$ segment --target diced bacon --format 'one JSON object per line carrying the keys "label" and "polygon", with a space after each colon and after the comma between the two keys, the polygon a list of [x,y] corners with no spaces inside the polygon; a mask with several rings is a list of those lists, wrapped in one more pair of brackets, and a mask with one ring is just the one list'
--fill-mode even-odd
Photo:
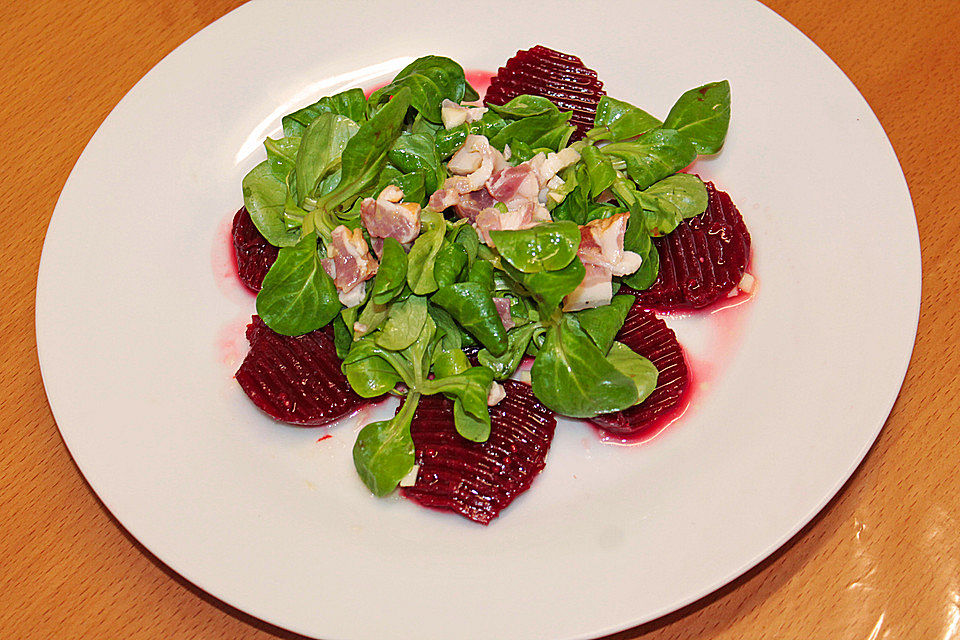
{"label": "diced bacon", "polygon": [[400,202],[404,196],[402,189],[398,186],[393,184],[388,184],[381,192],[377,199],[385,200],[394,203]]}
{"label": "diced bacon", "polygon": [[580,285],[565,298],[564,311],[573,311],[601,306],[609,303],[612,298],[612,275],[628,275],[639,269],[642,261],[640,255],[623,249],[624,236],[630,213],[624,212],[604,219],[594,220],[580,227],[581,237],[578,256],[585,266],[586,274]]}
{"label": "diced bacon", "polygon": [[479,213],[474,224],[483,242],[489,246],[494,246],[489,234],[490,231],[499,230],[516,230],[530,228],[543,221],[535,216],[537,210],[535,205],[528,203],[521,208],[503,212],[495,208],[486,208]]}
{"label": "diced bacon", "polygon": [[467,219],[474,222],[481,210],[491,207],[496,203],[496,201],[485,186],[475,191],[469,192],[460,196],[457,203],[454,205],[458,217]]}
{"label": "diced bacon", "polygon": [[567,147],[558,152],[551,152],[545,155],[542,152],[537,154],[527,162],[536,173],[540,188],[547,186],[551,179],[554,178],[559,171],[577,162],[580,158],[579,153],[574,149]]}
{"label": "diced bacon", "polygon": [[534,168],[528,162],[512,167],[507,167],[502,171],[492,176],[487,185],[490,194],[498,201],[507,204],[509,209],[512,202],[531,202],[537,200],[540,188]]}
{"label": "diced bacon", "polygon": [[411,242],[419,235],[421,226],[420,215],[420,205],[416,203],[402,203],[403,191],[394,185],[388,185],[376,200],[369,198],[364,199],[361,204],[361,217],[362,223],[372,238],[394,238],[403,243]]}
{"label": "diced bacon", "polygon": [[641,258],[636,252],[624,251],[623,246],[625,233],[630,213],[623,212],[607,218],[594,220],[580,227],[581,233],[581,242],[578,251],[579,256],[584,263],[589,262],[609,269],[612,275],[621,276],[631,274],[640,268]]}
{"label": "diced bacon", "polygon": [[360,282],[352,288],[347,291],[338,293],[338,297],[340,301],[346,308],[350,308],[358,306],[362,303],[366,295],[365,288],[365,282]]}
{"label": "diced bacon", "polygon": [[497,382],[494,381],[488,394],[487,402],[488,406],[495,406],[506,397],[506,392],[503,386]]}
{"label": "diced bacon", "polygon": [[451,129],[465,123],[475,122],[481,119],[487,108],[482,106],[476,107],[471,107],[460,105],[448,99],[444,99],[441,105],[441,118],[444,125],[445,129]]}
{"label": "diced bacon", "polygon": [[612,296],[612,279],[610,271],[606,268],[584,262],[585,272],[584,279],[576,289],[564,298],[563,311],[574,311],[602,306],[610,303]]}
{"label": "diced bacon", "polygon": [[512,300],[507,297],[493,297],[492,299],[505,329],[508,331],[515,326],[512,316],[511,310]]}
{"label": "diced bacon", "polygon": [[360,285],[375,275],[378,267],[377,261],[370,255],[361,229],[350,230],[343,224],[333,230],[331,243],[327,246],[327,258],[320,260],[323,268],[333,280],[339,292],[340,301],[346,306],[355,306],[362,302],[364,290]]}
{"label": "diced bacon", "polygon": [[495,171],[502,170],[508,164],[500,151],[490,145],[486,137],[481,135],[471,134],[466,137],[464,144],[448,162],[447,167],[450,172],[467,178],[465,182],[461,181],[456,183],[456,188],[460,193],[464,193],[477,190],[483,186]]}
{"label": "diced bacon", "polygon": [[441,188],[434,192],[430,197],[428,202],[427,209],[438,213],[446,210],[446,209],[459,203],[461,194],[456,187],[463,178],[457,177],[453,177],[447,179]]}

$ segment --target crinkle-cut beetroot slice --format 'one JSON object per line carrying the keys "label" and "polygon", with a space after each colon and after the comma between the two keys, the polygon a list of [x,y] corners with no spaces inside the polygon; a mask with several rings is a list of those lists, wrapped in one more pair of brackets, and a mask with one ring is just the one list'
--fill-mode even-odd
{"label": "crinkle-cut beetroot slice", "polygon": [[493,79],[484,99],[485,104],[502,105],[520,95],[528,94],[549,98],[561,111],[573,111],[571,122],[576,128],[571,140],[580,140],[593,125],[598,102],[605,93],[596,72],[586,67],[578,57],[556,51],[540,45],[527,50],[521,50],[504,65]]}
{"label": "crinkle-cut beetroot slice", "polygon": [[454,511],[473,521],[486,525],[523,492],[529,488],[534,478],[544,467],[556,425],[553,413],[538,402],[529,386],[516,381],[508,381],[503,384],[507,395],[500,403],[490,408],[491,432],[489,439],[483,443],[468,441],[458,434],[454,425],[452,402],[440,395],[422,397],[412,422],[411,429],[419,468],[415,485],[401,489],[403,495],[427,507]]}
{"label": "crinkle-cut beetroot slice", "polygon": [[251,348],[235,376],[243,390],[258,408],[279,421],[302,426],[318,426],[330,423],[357,409],[367,402],[353,391],[341,369],[332,338],[322,329],[300,336],[285,336],[272,331],[258,316],[254,316],[246,332]]}
{"label": "crinkle-cut beetroot slice", "polygon": [[751,241],[750,235],[738,210],[727,193],[720,191],[711,183],[706,183],[709,201],[706,211],[702,215],[683,221],[671,234],[653,239],[660,257],[660,270],[656,281],[649,289],[635,293],[638,301],[645,307],[660,310],[669,310],[681,308],[702,308],[724,297],[739,284],[749,261]]}
{"label": "crinkle-cut beetroot slice", "polygon": [[264,277],[277,258],[279,249],[269,243],[255,226],[246,208],[242,207],[235,215],[232,226],[232,236],[239,276],[244,285],[256,293],[261,289]]}
{"label": "crinkle-cut beetroot slice", "polygon": [[640,404],[622,411],[600,415],[590,420],[609,434],[619,437],[628,437],[636,435],[662,417],[679,408],[689,383],[689,375],[682,348],[671,329],[651,311],[643,309],[639,304],[635,304],[630,311],[617,339],[648,359],[658,368],[657,388]]}

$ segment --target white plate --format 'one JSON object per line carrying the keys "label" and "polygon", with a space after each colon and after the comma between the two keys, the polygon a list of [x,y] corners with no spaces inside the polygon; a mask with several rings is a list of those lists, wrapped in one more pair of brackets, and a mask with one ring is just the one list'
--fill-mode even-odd
{"label": "white plate", "polygon": [[[920,294],[919,242],[909,194],[893,151],[868,105],[835,65],[797,30],[763,6],[744,0],[687,0],[683,2],[488,3],[478,11],[456,10],[445,2],[394,3],[250,3],[209,26],[169,55],[126,95],[89,143],[63,190],[46,237],[37,292],[37,340],[46,390],[62,435],[83,474],[111,512],[149,550],[196,585],[246,612],[296,632],[331,639],[586,638],[613,632],[668,613],[729,581],[771,553],[814,516],[847,479],[877,436],[902,383],[915,336]],[[561,425],[545,471],[530,490],[488,528],[394,499],[372,499],[354,475],[349,453],[357,426],[353,418],[318,444],[319,431],[280,426],[255,410],[231,377],[244,352],[243,327],[254,305],[229,274],[226,229],[241,200],[240,179],[262,156],[261,139],[278,128],[280,115],[342,87],[385,80],[413,56],[447,54],[468,67],[493,70],[516,50],[538,43],[576,53],[600,73],[608,92],[663,116],[682,90],[725,77],[733,86],[733,115],[726,149],[697,169],[733,195],[753,234],[760,293],[748,306],[699,319],[671,319],[692,354],[700,384],[693,409],[675,426],[647,445],[631,448],[604,445],[582,424]]]}

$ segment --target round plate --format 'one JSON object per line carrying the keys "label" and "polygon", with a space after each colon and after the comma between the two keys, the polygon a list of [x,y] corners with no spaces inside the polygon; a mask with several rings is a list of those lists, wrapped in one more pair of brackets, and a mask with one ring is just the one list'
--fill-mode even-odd
{"label": "round plate", "polygon": [[[91,140],[65,185],[46,236],[37,291],[37,340],[46,390],[64,440],[90,485],[117,519],[154,554],[187,579],[239,609],[301,634],[333,639],[588,638],[642,623],[695,600],[752,567],[798,531],[836,493],[872,445],[898,393],[912,349],[919,309],[920,264],[917,228],[904,178],[883,131],[864,99],[827,56],[781,18],[754,1],[613,2],[609,3],[494,2],[468,15],[444,2],[364,3],[252,2],[212,24],[169,55],[126,95]],[[668,319],[688,348],[698,384],[692,407],[680,422],[649,443],[630,448],[605,445],[582,423],[561,423],[545,473],[489,528],[401,500],[371,498],[353,472],[350,451],[358,424],[371,416],[353,416],[329,431],[281,426],[257,411],[231,377],[246,349],[243,333],[254,303],[233,278],[227,239],[230,219],[241,203],[240,178],[263,157],[263,137],[277,132],[282,114],[343,88],[385,81],[414,57],[432,53],[450,56],[468,68],[494,70],[517,50],[539,43],[576,54],[599,73],[608,92],[662,117],[683,90],[726,77],[732,82],[733,114],[726,149],[695,169],[732,194],[753,233],[759,292],[747,305],[701,316]]]}

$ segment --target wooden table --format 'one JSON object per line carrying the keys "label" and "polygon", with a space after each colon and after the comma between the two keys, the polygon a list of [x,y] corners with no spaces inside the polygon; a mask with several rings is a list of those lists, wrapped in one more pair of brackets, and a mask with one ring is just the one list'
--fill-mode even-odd
{"label": "wooden table", "polygon": [[[955,338],[960,326],[947,302],[960,291],[960,167],[955,159],[960,138],[960,10],[955,0],[770,0],[766,3],[806,33],[839,64],[868,100],[886,130],[901,161],[914,200],[923,250],[924,292],[916,349],[900,396],[876,445],[845,488],[811,524],[765,562],[728,586],[681,611],[612,637],[619,639],[797,639],[960,638],[960,418],[956,396],[960,389],[960,353]],[[258,621],[201,592],[170,571],[126,533],[99,502],[74,465],[60,438],[45,398],[37,360],[34,331],[35,284],[44,233],[62,185],[89,138],[116,103],[161,58],[195,32],[239,4],[238,0],[47,0],[32,2],[2,1],[0,63],[3,187],[0,194],[5,225],[0,264],[3,286],[0,394],[0,638],[150,638],[259,639],[299,637]]]}

